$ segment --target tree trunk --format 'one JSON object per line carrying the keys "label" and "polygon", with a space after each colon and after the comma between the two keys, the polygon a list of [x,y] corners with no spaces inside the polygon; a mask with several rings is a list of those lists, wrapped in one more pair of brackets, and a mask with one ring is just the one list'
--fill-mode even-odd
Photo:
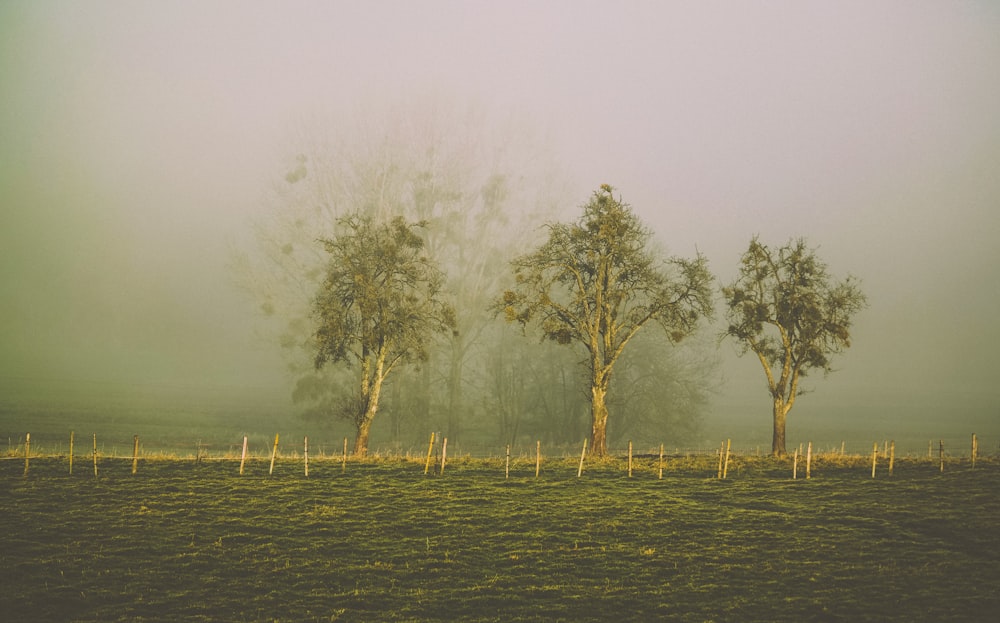
{"label": "tree trunk", "polygon": [[365,413],[361,419],[357,422],[356,431],[356,439],[354,451],[355,456],[359,457],[363,457],[367,455],[370,429],[378,409],[378,403],[381,386],[381,379],[374,380],[373,386],[369,395]]}
{"label": "tree trunk", "polygon": [[366,457],[370,430],[372,421],[366,416],[363,420],[359,422],[356,428],[356,439],[354,449],[354,455],[357,457]]}
{"label": "tree trunk", "polygon": [[592,388],[592,408],[593,424],[591,441],[590,445],[592,454],[599,457],[604,457],[607,453],[607,426],[608,412],[605,399],[606,397],[607,389],[595,383]]}
{"label": "tree trunk", "polygon": [[356,422],[356,438],[354,454],[359,457],[364,457],[367,453],[370,429],[378,409],[380,395],[384,379],[384,355],[376,359],[374,372],[370,370],[370,365],[363,365],[362,378],[362,401],[365,413]]}
{"label": "tree trunk", "polygon": [[786,442],[785,438],[787,410],[785,402],[780,398],[775,398],[773,405],[773,427],[772,450],[772,456],[779,457],[786,455]]}

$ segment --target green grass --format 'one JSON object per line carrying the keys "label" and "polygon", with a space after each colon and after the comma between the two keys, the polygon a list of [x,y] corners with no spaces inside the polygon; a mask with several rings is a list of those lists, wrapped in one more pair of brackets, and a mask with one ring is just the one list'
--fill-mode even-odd
{"label": "green grass", "polygon": [[519,460],[506,481],[501,460],[458,459],[440,475],[423,476],[423,462],[395,460],[350,462],[344,475],[339,460],[313,461],[306,480],[300,461],[280,460],[270,478],[267,459],[254,459],[240,478],[237,461],[142,460],[134,477],[129,459],[103,459],[96,480],[89,460],[79,456],[70,477],[65,458],[34,459],[25,478],[23,460],[0,460],[0,618],[6,621],[654,621],[993,621],[1000,608],[1000,466],[991,458],[972,470],[965,464],[949,464],[942,475],[934,462],[901,461],[890,479],[882,465],[874,481],[864,460],[817,462],[811,480],[791,480],[789,462],[747,459],[733,461],[728,481],[716,480],[713,457],[673,458],[663,480],[657,480],[654,461],[641,461],[630,480],[621,461],[590,464],[577,480],[575,459],[546,460],[536,481],[533,461]]}

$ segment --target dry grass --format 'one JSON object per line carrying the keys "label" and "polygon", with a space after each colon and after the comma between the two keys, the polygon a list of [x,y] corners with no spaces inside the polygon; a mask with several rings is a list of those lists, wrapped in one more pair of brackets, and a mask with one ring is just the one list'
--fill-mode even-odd
{"label": "dry grass", "polygon": [[85,461],[68,477],[66,459],[33,459],[28,477],[23,477],[23,460],[0,462],[0,535],[0,610],[7,621],[225,620],[230,621],[548,621],[649,620],[704,621],[990,621],[1000,605],[1000,524],[1000,464],[989,459],[974,471],[956,462],[942,474],[933,461],[901,461],[891,478],[870,479],[870,466],[818,457],[811,480],[791,480],[790,462],[742,457],[730,465],[730,480],[715,480],[717,458],[710,456],[669,457],[664,480],[656,479],[656,459],[638,458],[630,480],[620,459],[588,463],[582,478],[576,478],[577,458],[545,459],[539,479],[527,457],[512,461],[511,479],[504,479],[503,460],[456,457],[441,476],[423,476],[423,457],[374,458],[350,462],[344,475],[335,457],[310,462],[310,478],[303,477],[301,461],[282,459],[268,478],[269,459],[254,457],[241,479],[237,460],[206,461],[143,459],[133,477],[130,459],[105,459],[96,480]]}

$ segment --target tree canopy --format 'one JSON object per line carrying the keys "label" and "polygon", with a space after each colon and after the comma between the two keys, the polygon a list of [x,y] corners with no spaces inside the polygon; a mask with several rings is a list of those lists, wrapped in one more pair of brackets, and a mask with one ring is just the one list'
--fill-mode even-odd
{"label": "tree canopy", "polygon": [[735,281],[722,289],[726,301],[728,326],[723,336],[737,340],[741,355],[751,351],[756,354],[763,368],[773,403],[773,429],[772,454],[785,454],[785,429],[786,417],[800,391],[800,380],[812,370],[831,371],[831,356],[842,352],[850,346],[850,328],[855,314],[866,306],[866,299],[853,276],[838,282],[830,275],[826,266],[804,239],[793,240],[773,250],[754,237],[742,257],[739,274]]}
{"label": "tree canopy", "polygon": [[711,276],[705,258],[699,254],[692,260],[677,258],[662,259],[651,247],[652,232],[642,224],[629,205],[614,196],[612,186],[602,185],[583,208],[583,213],[577,223],[556,223],[548,225],[548,239],[536,250],[512,261],[515,285],[504,293],[498,304],[509,322],[538,323],[543,337],[564,345],[576,344],[585,347],[591,384],[592,429],[591,448],[596,455],[604,455],[607,450],[607,412],[606,397],[614,367],[628,344],[642,327],[651,323],[661,326],[671,342],[677,342],[694,331],[700,320],[712,314]]}

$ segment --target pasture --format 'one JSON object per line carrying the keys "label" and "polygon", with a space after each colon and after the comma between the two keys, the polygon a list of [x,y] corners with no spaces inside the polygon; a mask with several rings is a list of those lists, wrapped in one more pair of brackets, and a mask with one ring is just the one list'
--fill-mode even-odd
{"label": "pasture", "polygon": [[872,479],[865,458],[815,461],[811,479],[792,480],[790,462],[745,457],[735,459],[726,480],[717,479],[714,457],[670,457],[662,480],[652,459],[639,459],[631,479],[621,459],[589,464],[577,479],[577,458],[546,459],[536,480],[533,460],[518,459],[505,480],[503,460],[458,458],[442,474],[424,475],[423,461],[398,459],[358,461],[314,460],[306,479],[300,461],[279,460],[271,476],[267,459],[255,457],[239,477],[237,460],[142,459],[134,476],[130,459],[102,459],[98,478],[82,458],[69,476],[65,457],[33,458],[28,476],[22,460],[0,460],[0,615],[6,621],[732,621],[993,621],[1000,608],[1000,465],[991,457],[975,466],[953,460],[942,473],[935,461],[899,459],[892,474]]}

